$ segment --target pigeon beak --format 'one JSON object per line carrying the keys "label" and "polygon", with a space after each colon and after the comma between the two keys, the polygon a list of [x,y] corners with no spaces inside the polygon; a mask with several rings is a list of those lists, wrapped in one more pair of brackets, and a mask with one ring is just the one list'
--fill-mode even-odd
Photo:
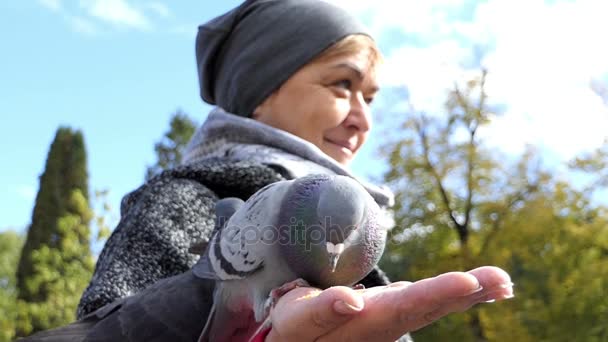
{"label": "pigeon beak", "polygon": [[329,256],[329,262],[331,269],[332,273],[335,272],[336,267],[340,256],[340,254],[332,253],[330,253]]}
{"label": "pigeon beak", "polygon": [[335,245],[331,242],[327,242],[326,244],[327,250],[329,257],[329,264],[333,274],[335,271],[338,261],[345,247],[343,243],[340,243]]}

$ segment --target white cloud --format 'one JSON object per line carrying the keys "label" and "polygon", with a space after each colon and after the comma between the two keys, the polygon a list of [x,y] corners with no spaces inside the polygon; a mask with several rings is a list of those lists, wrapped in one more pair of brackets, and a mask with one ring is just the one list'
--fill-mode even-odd
{"label": "white cloud", "polygon": [[608,25],[601,16],[608,8],[603,2],[592,1],[560,2],[549,4],[536,0],[509,6],[508,3],[494,0],[479,6],[475,18],[480,29],[490,31],[495,40],[495,48],[483,61],[492,74],[488,78],[488,94],[509,105],[504,116],[496,119],[494,126],[489,130],[493,140],[509,147],[514,152],[522,150],[525,144],[529,143],[542,146],[566,160],[581,152],[598,147],[608,134],[608,109],[590,87],[590,79],[608,71],[608,48],[603,43],[602,32],[608,31]]}
{"label": "white cloud", "polygon": [[[601,98],[590,89],[590,81],[608,73],[608,45],[603,43],[608,26],[605,16],[608,11],[608,2],[588,0],[546,2],[541,0],[490,0],[471,6],[471,1],[432,0],[422,1],[378,0],[374,2],[359,0],[332,0],[332,2],[351,10],[370,26],[378,41],[383,42],[384,35],[396,29],[403,33],[403,41],[392,40],[382,80],[385,84],[407,86],[410,92],[410,100],[417,109],[432,112],[440,111],[448,88],[456,81],[471,76],[474,49],[479,46],[487,48],[480,63],[489,69],[487,91],[492,101],[506,105],[506,112],[495,118],[491,126],[480,132],[491,142],[507,152],[521,153],[526,144],[540,145],[548,153],[565,160],[580,152],[598,147],[608,135],[608,109]],[[410,36],[417,41],[407,41]]]}
{"label": "white cloud", "polygon": [[85,8],[89,15],[106,22],[116,25],[129,27],[142,30],[147,30],[151,28],[150,22],[146,16],[142,12],[131,5],[125,0],[90,0],[86,1],[81,1],[81,7]]}
{"label": "white cloud", "polygon": [[356,15],[365,19],[370,18],[366,21],[373,33],[377,34],[387,27],[397,27],[408,33],[428,35],[442,35],[451,32],[455,21],[447,19],[455,11],[459,10],[465,6],[466,0],[429,0],[425,1],[413,0],[378,0],[374,1],[362,0],[327,0],[350,11]]}
{"label": "white cloud", "polygon": [[62,7],[61,0],[38,0],[40,4],[49,9],[56,12],[60,11]]}
{"label": "white cloud", "polygon": [[467,50],[459,45],[454,41],[444,41],[424,48],[408,46],[404,46],[396,50],[388,56],[380,76],[382,85],[394,86],[407,85],[409,93],[409,100],[417,110],[423,110],[434,114],[442,110],[446,94],[452,88],[455,81],[462,79],[467,75],[466,70],[459,65],[458,61],[465,59],[468,54]]}
{"label": "white cloud", "polygon": [[38,0],[41,5],[61,15],[71,26],[75,31],[87,35],[93,35],[101,33],[104,26],[123,27],[146,31],[151,29],[153,25],[149,19],[145,14],[144,10],[152,12],[159,17],[165,18],[171,16],[169,8],[162,3],[155,1],[146,3],[138,8],[134,6],[129,2],[132,0],[80,0],[77,2],[68,2],[64,4],[61,0]]}

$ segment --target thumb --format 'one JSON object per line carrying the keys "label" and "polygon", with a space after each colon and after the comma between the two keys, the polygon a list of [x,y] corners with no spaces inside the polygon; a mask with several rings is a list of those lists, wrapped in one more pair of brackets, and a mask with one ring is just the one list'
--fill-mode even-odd
{"label": "thumb", "polygon": [[302,287],[294,289],[283,296],[271,312],[272,329],[266,341],[313,341],[342,325],[358,314],[364,307],[363,297],[356,291],[348,287],[338,286],[321,291],[317,289]]}

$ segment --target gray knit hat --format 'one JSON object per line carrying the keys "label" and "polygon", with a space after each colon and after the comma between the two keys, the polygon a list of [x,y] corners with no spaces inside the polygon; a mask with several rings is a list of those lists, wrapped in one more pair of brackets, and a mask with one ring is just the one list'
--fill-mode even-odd
{"label": "gray knit hat", "polygon": [[321,0],[247,0],[235,9],[200,26],[196,41],[196,53],[201,97],[207,103],[216,105],[231,113],[249,118],[257,106],[299,69],[334,43],[349,35],[356,34],[368,34],[365,28],[353,17],[344,10]]}

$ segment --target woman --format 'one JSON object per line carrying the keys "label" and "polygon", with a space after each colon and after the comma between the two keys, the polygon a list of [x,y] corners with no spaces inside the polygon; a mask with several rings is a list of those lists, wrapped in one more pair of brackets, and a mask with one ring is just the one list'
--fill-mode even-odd
{"label": "woman", "polygon": [[[114,300],[139,292],[158,280],[187,271],[198,257],[187,251],[192,242],[208,238],[214,225],[213,207],[217,199],[230,196],[245,199],[269,183],[316,173],[328,173],[352,176],[346,167],[367,139],[371,126],[370,105],[378,90],[376,71],[380,58],[376,45],[359,23],[342,10],[319,0],[251,0],[200,27],[196,48],[202,99],[218,106],[194,136],[186,152],[184,166],[165,172],[125,197],[121,206],[121,220],[99,257],[95,273],[79,304],[79,318]],[[362,281],[369,289],[355,291],[341,286],[323,291],[309,288],[297,288],[281,298],[272,314],[273,328],[263,334],[267,341],[292,340],[394,340],[409,331],[415,330],[451,312],[464,310],[478,302],[504,299],[513,295],[508,275],[496,268],[486,267],[464,273],[452,273],[414,283],[396,283],[388,285],[388,280],[378,268]],[[385,189],[364,185],[381,207],[391,206],[392,195]],[[298,300],[307,295],[309,300]]]}

